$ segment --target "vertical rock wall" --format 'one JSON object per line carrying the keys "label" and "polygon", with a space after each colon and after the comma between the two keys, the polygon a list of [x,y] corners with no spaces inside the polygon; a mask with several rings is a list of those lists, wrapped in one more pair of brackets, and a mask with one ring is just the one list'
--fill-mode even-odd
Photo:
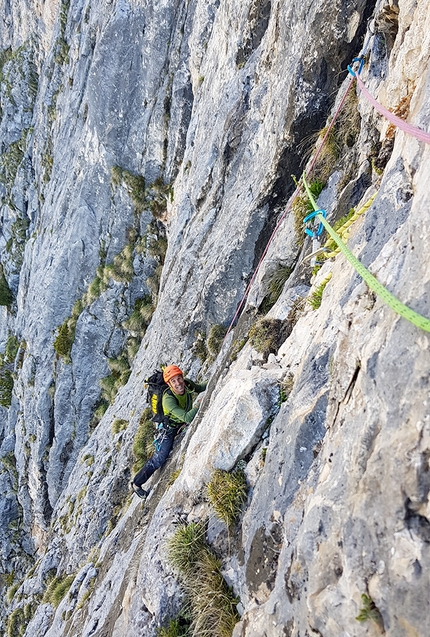
{"label": "vertical rock wall", "polygon": [[[153,635],[180,612],[184,598],[167,556],[167,541],[181,522],[207,521],[207,539],[222,562],[222,573],[240,600],[235,637],[387,634],[400,637],[425,634],[428,591],[428,337],[394,313],[370,292],[341,256],[326,260],[316,275],[304,258],[313,250],[293,212],[283,222],[257,275],[238,325],[212,361],[197,349],[217,324],[229,324],[276,223],[312,150],[319,133],[347,87],[346,68],[366,40],[365,83],[380,102],[424,129],[428,128],[428,11],[424,2],[217,2],[67,2],[2,8],[1,161],[1,381],[0,431],[3,630],[8,635]],[[381,282],[404,302],[428,317],[427,211],[428,148],[401,132],[395,133],[361,96],[356,100],[354,86],[327,153],[316,168],[325,185],[318,201],[332,222],[378,193],[370,209],[351,226],[349,247]],[[179,362],[191,376],[210,378],[207,395],[192,429],[179,439],[169,464],[153,478],[146,508],[129,492],[134,440],[145,404],[144,377],[162,362]],[[206,486],[215,469],[230,470],[244,465],[250,492],[238,524],[229,534],[208,503]],[[267,318],[284,322],[269,356],[248,331],[272,306]],[[272,281],[280,267],[287,267],[275,299]],[[357,619],[365,599],[373,610],[362,624]],[[323,298],[319,309],[307,302],[319,288]],[[52,593],[63,582],[63,596]]]}

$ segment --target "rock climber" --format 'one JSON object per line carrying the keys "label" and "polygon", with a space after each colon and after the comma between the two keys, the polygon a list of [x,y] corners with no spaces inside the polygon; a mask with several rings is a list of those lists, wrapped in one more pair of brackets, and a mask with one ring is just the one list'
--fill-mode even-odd
{"label": "rock climber", "polygon": [[189,379],[185,379],[182,371],[177,365],[169,365],[163,371],[163,378],[168,386],[162,397],[162,404],[163,412],[167,418],[167,422],[163,425],[161,436],[158,440],[158,447],[155,453],[135,476],[131,484],[133,490],[140,498],[145,499],[150,491],[142,489],[142,485],[148,480],[157,469],[164,465],[172,448],[175,437],[182,425],[190,425],[198,410],[200,404],[193,405],[193,393],[200,393],[206,390],[206,383],[198,384]]}

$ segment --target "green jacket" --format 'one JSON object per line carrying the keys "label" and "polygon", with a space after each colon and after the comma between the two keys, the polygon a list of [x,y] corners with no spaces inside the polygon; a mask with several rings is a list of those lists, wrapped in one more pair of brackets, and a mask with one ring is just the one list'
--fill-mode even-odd
{"label": "green jacket", "polygon": [[162,400],[163,412],[169,419],[174,427],[182,423],[190,424],[198,411],[198,407],[193,407],[193,393],[200,393],[206,390],[207,383],[197,384],[188,379],[185,379],[185,393],[182,395],[177,395],[169,388],[164,392]]}

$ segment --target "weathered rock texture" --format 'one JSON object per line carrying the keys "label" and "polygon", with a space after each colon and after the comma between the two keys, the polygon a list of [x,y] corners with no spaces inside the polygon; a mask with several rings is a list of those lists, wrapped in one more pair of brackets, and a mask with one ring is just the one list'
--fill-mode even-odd
{"label": "weathered rock texture", "polygon": [[[296,205],[285,218],[269,246],[240,317],[217,357],[206,357],[205,342],[214,325],[229,326],[275,226],[295,187],[290,175],[300,175],[315,148],[315,142],[349,86],[346,67],[360,53],[366,55],[362,79],[379,101],[418,127],[430,129],[430,15],[426,0],[238,0],[109,0],[32,3],[21,0],[1,5],[0,313],[0,518],[1,624],[5,636],[153,637],[179,613],[184,599],[165,544],[180,523],[209,519],[207,539],[219,556],[226,581],[240,600],[234,637],[363,636],[426,637],[430,583],[430,346],[428,334],[398,316],[368,289],[341,254],[325,261],[316,274],[310,265],[311,240],[304,240]],[[377,194],[371,208],[352,225],[348,245],[365,266],[401,301],[430,318],[429,147],[387,124],[352,85],[326,150],[310,177],[325,182],[318,202],[332,223]],[[190,376],[211,381],[194,424],[178,441],[169,463],[151,479],[151,494],[146,506],[129,493],[133,442],[146,401],[143,380],[155,367],[166,362],[179,362]],[[231,470],[244,465],[250,492],[237,526],[229,532],[214,516],[205,491],[214,469]],[[261,345],[250,327],[264,316],[283,323],[273,344]],[[68,579],[61,602],[46,594],[51,578]],[[374,605],[373,618],[357,622],[364,595]],[[318,309],[307,302],[331,273]],[[282,268],[284,276],[275,291],[274,278]]]}

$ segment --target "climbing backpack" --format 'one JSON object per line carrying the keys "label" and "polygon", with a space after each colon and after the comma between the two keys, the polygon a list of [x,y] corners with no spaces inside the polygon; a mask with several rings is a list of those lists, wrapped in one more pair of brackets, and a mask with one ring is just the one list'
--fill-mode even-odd
{"label": "climbing backpack", "polygon": [[169,388],[167,384],[164,380],[162,371],[156,370],[152,375],[145,380],[148,389],[147,400],[150,405],[153,415],[151,419],[157,424],[157,429],[161,425],[169,425],[169,418],[163,413],[162,400],[164,392]]}

